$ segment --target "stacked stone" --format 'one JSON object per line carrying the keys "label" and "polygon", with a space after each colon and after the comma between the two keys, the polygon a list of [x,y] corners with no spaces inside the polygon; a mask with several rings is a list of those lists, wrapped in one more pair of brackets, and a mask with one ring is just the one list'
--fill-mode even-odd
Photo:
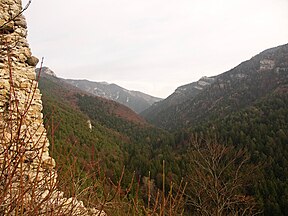
{"label": "stacked stone", "polygon": [[43,122],[41,94],[38,88],[38,83],[36,78],[35,67],[38,63],[38,59],[32,55],[26,38],[27,32],[27,25],[25,19],[21,13],[22,9],[21,0],[0,0],[0,112],[0,215],[15,215],[19,213],[29,214],[32,212],[37,215],[100,215],[98,210],[94,209],[86,209],[81,201],[74,198],[64,198],[63,193],[56,189],[57,177],[54,167],[55,167],[55,160],[49,156],[49,144]]}

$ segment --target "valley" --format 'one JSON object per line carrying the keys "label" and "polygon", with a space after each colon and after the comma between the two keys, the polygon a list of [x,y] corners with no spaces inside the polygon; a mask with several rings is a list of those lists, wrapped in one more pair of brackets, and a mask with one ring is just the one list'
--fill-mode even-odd
{"label": "valley", "polygon": [[[67,159],[72,161],[73,157],[77,158],[77,169],[82,170],[86,173],[97,171],[98,167],[90,167],[90,163],[99,163],[107,176],[116,182],[121,176],[121,171],[125,166],[125,176],[124,185],[129,185],[129,180],[135,171],[141,183],[144,178],[152,178],[156,188],[163,188],[163,161],[165,161],[165,172],[169,180],[166,185],[169,189],[170,181],[180,185],[182,177],[188,182],[188,192],[192,186],[191,177],[191,149],[195,140],[200,143],[218,143],[228,148],[233,147],[232,153],[245,149],[250,158],[247,166],[257,166],[258,171],[249,177],[249,184],[238,189],[237,193],[251,197],[257,204],[257,208],[265,215],[285,215],[287,200],[288,154],[287,144],[288,138],[288,106],[288,44],[266,50],[226,72],[213,77],[203,77],[199,81],[179,87],[174,93],[164,100],[156,99],[154,104],[150,101],[149,107],[138,115],[130,109],[116,102],[103,98],[105,95],[95,96],[95,92],[107,83],[94,83],[87,81],[64,80],[48,74],[42,73],[40,83],[40,88],[43,95],[44,111],[47,127],[51,129],[57,125],[57,129],[50,131],[50,139],[54,140],[54,148],[58,150],[51,153],[63,165]],[[189,205],[191,199],[188,193],[186,211],[196,211],[193,206]],[[69,157],[63,159],[61,155],[68,152]],[[121,89],[116,85],[108,85],[112,88]],[[91,123],[90,129],[87,122]]]}

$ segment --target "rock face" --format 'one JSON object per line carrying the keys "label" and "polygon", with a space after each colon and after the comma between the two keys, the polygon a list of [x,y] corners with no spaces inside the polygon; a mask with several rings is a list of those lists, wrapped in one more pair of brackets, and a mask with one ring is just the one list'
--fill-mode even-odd
{"label": "rock face", "polygon": [[63,192],[57,190],[57,174],[54,168],[56,163],[53,158],[49,156],[49,144],[43,122],[41,94],[39,90],[35,72],[35,67],[39,61],[36,57],[32,56],[26,37],[27,33],[25,19],[21,13],[22,8],[21,4],[21,0],[0,0],[0,112],[0,215],[100,215],[106,215],[95,209],[88,209],[84,207],[83,203],[75,198],[64,198]]}

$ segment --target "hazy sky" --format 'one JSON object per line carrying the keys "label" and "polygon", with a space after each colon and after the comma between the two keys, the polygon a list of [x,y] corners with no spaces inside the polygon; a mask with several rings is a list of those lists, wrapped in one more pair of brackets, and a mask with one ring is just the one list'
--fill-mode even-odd
{"label": "hazy sky", "polygon": [[[35,56],[45,58],[45,65],[51,68],[59,77],[112,82],[131,90],[139,90],[155,96],[165,97],[172,93],[178,86],[198,80],[201,76],[212,76],[226,71],[268,48],[288,43],[288,0],[32,0],[31,6],[25,13],[28,22],[29,42]],[[23,5],[29,1],[24,0]]]}

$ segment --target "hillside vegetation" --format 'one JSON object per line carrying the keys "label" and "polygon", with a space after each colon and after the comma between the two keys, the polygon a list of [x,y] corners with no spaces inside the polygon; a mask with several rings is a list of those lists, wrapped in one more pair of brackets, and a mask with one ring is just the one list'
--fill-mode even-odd
{"label": "hillside vegetation", "polygon": [[[256,196],[263,207],[264,211],[264,215],[285,215],[287,211],[287,198],[288,192],[287,187],[288,129],[288,109],[287,105],[288,91],[288,44],[266,50],[226,72],[217,76],[213,77],[214,81],[206,85],[200,91],[194,83],[185,86],[187,88],[180,87],[184,92],[179,97],[176,91],[173,95],[151,107],[142,114],[148,121],[162,128],[172,131],[176,130],[181,131],[179,136],[181,142],[187,145],[189,134],[197,133],[204,137],[216,137],[221,143],[238,148],[243,148],[247,150],[251,156],[252,163],[263,165],[261,180],[251,188],[251,192]],[[172,98],[175,103],[170,103]],[[182,99],[185,92],[185,99]]]}
{"label": "hillside vegetation", "polygon": [[[43,99],[45,122],[52,145],[51,152],[57,163],[59,170],[59,176],[67,176],[71,171],[71,164],[74,169],[75,178],[85,178],[89,176],[87,181],[81,186],[82,190],[90,186],[91,182],[99,180],[99,172],[116,184],[121,177],[123,168],[125,167],[125,175],[121,182],[123,187],[128,187],[131,182],[133,175],[137,177],[136,186],[138,181],[142,182],[142,178],[150,176],[155,179],[155,184],[160,188],[162,185],[162,160],[168,161],[165,167],[168,172],[177,174],[177,176],[182,176],[180,169],[176,164],[174,153],[172,149],[173,137],[168,133],[152,126],[128,108],[115,102],[88,94],[70,85],[65,83],[58,78],[43,74],[40,81],[39,86],[43,95]],[[64,178],[61,183],[65,187],[62,191],[72,191],[69,185],[74,184],[72,180]],[[91,194],[88,194],[84,199],[91,199]],[[179,181],[180,177],[174,180]]]}
{"label": "hillside vegetation", "polygon": [[[169,215],[211,215],[216,211],[221,215],[254,215],[260,212],[264,215],[285,215],[288,204],[288,170],[288,151],[287,147],[288,139],[288,45],[283,45],[263,52],[229,71],[212,78],[203,77],[200,81],[177,88],[176,92],[165,100],[157,103],[141,114],[149,123],[128,108],[115,102],[92,95],[64,82],[56,77],[43,74],[39,84],[43,96],[44,112],[52,147],[52,153],[58,163],[61,175],[67,173],[73,163],[75,177],[88,179],[79,187],[83,189],[105,176],[105,189],[118,184],[121,179],[122,190],[125,206],[135,206],[136,198],[141,209],[135,215],[148,215],[152,200],[162,203],[159,214],[164,216],[166,197],[183,198],[174,213]],[[116,211],[107,208],[111,215],[133,214],[123,206]],[[93,193],[89,191],[90,196],[83,196],[87,203],[91,198],[91,194],[96,193],[98,197],[105,197],[103,190],[96,189]],[[62,182],[67,191],[72,191],[69,181],[65,178]],[[159,190],[162,194],[159,200]]]}

